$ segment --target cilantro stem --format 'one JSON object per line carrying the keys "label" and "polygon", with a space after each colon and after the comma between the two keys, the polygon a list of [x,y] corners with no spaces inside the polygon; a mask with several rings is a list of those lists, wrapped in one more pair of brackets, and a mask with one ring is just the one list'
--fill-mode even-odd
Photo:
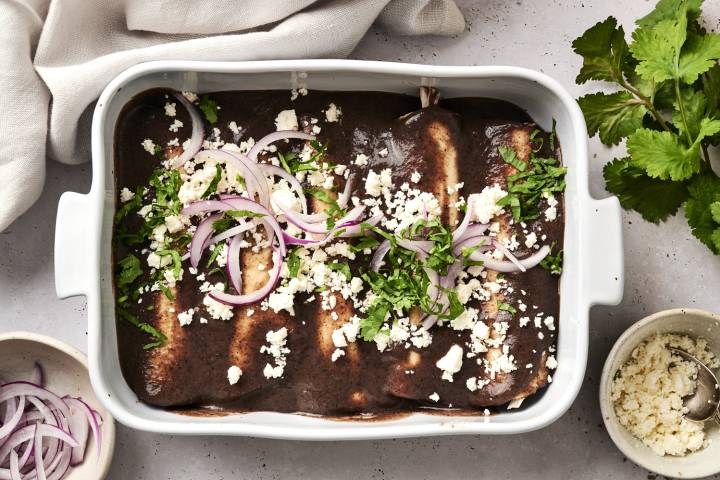
{"label": "cilantro stem", "polygon": [[674,83],[675,85],[675,91],[678,104],[678,108],[680,112],[684,127],[685,135],[689,146],[693,145],[693,141],[690,134],[683,100],[681,95],[680,88],[679,79],[676,78]]}
{"label": "cilantro stem", "polygon": [[656,109],[650,99],[641,93],[638,89],[631,85],[621,76],[617,80],[619,85],[638,98],[645,106],[662,127],[665,130],[672,133],[672,131],[667,124],[660,114]]}

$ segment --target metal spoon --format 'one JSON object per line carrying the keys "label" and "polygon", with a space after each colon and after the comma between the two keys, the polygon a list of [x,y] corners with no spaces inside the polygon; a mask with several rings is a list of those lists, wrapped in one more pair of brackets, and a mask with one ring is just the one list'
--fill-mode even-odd
{"label": "metal spoon", "polygon": [[717,378],[708,366],[692,355],[682,350],[670,347],[671,351],[687,360],[695,363],[698,368],[698,372],[696,382],[696,387],[694,393],[684,398],[684,406],[688,408],[688,412],[684,416],[691,421],[703,422],[712,418],[720,424],[720,414],[719,410],[720,400],[720,389]]}

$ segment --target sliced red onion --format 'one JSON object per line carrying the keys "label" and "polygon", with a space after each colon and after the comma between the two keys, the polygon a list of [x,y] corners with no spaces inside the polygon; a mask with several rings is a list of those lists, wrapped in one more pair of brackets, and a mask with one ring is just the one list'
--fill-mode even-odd
{"label": "sliced red onion", "polygon": [[453,249],[453,253],[457,256],[461,255],[464,248],[472,248],[476,247],[476,249],[482,251],[486,251],[494,248],[493,243],[492,245],[493,238],[489,236],[481,235],[479,236],[469,237],[455,243]]}
{"label": "sliced red onion", "polygon": [[459,241],[464,234],[466,230],[470,224],[472,219],[475,215],[474,209],[475,209],[476,196],[471,194],[467,200],[467,205],[466,212],[463,219],[460,224],[453,233],[453,241]]}
{"label": "sliced red onion", "polygon": [[416,240],[398,239],[398,245],[408,250],[414,251],[419,254],[421,259],[426,259],[430,251],[433,247],[434,243],[432,241]]}
{"label": "sliced red onion", "polygon": [[260,193],[261,186],[259,184],[259,179],[254,171],[244,162],[229,151],[223,150],[214,149],[210,150],[202,150],[194,157],[200,161],[206,161],[211,158],[225,162],[226,164],[232,164],[236,169],[240,171],[245,181],[245,185],[247,192],[249,198],[253,198]]}
{"label": "sliced red onion", "polygon": [[306,233],[323,234],[327,234],[327,226],[319,223],[308,223],[301,219],[298,213],[279,202],[278,201],[277,206],[284,216],[288,223],[292,224]]}
{"label": "sliced red onion", "polygon": [[360,205],[350,210],[346,215],[339,219],[334,222],[339,227],[350,226],[358,224],[365,210],[365,206]]}
{"label": "sliced red onion", "polygon": [[384,258],[390,249],[391,248],[391,244],[389,240],[385,239],[378,247],[374,254],[369,266],[371,271],[378,272],[382,264]]}
{"label": "sliced red onion", "polygon": [[8,383],[0,387],[0,402],[4,402],[10,398],[23,395],[27,396],[31,395],[41,400],[46,400],[66,418],[69,414],[68,407],[62,399],[53,393],[37,385],[22,381]]}
{"label": "sliced red onion", "polygon": [[24,396],[20,396],[17,405],[12,406],[15,409],[12,415],[0,428],[0,438],[4,438],[12,432],[13,432],[19,423],[24,411],[26,401]]}
{"label": "sliced red onion", "polygon": [[286,246],[283,237],[283,231],[277,220],[269,209],[254,201],[243,198],[229,199],[224,201],[233,209],[240,210],[246,210],[264,216],[253,219],[263,225],[267,232],[269,242],[273,241],[272,231],[278,238],[280,252],[283,257],[286,255]]}
{"label": "sliced red onion", "polygon": [[190,262],[194,269],[198,267],[203,252],[207,246],[208,242],[214,231],[213,226],[214,223],[222,218],[223,214],[213,214],[203,220],[199,223],[195,232],[193,235],[190,246]]}
{"label": "sliced red onion", "polygon": [[234,306],[239,306],[257,303],[265,298],[272,292],[279,281],[282,263],[282,255],[277,249],[273,248],[273,267],[269,272],[269,278],[265,285],[256,291],[246,294],[234,295],[216,290],[212,290],[209,294],[211,298],[221,303]]}
{"label": "sliced red onion", "polygon": [[66,401],[71,405],[77,407],[77,410],[83,413],[88,423],[93,434],[96,450],[96,455],[99,460],[101,450],[102,440],[101,419],[98,413],[93,410],[84,400],[78,397],[66,397]]}
{"label": "sliced red onion", "polygon": [[21,480],[22,476],[20,470],[20,466],[18,454],[13,449],[10,453],[10,472],[11,480]]}
{"label": "sliced red onion", "polygon": [[510,260],[521,272],[525,272],[527,270],[519,260],[512,254],[508,248],[504,246],[501,242],[496,239],[493,239],[493,246],[498,250],[502,252],[504,256]]}
{"label": "sliced red onion", "polygon": [[184,208],[181,213],[187,216],[191,216],[198,215],[209,212],[224,211],[231,209],[231,207],[226,203],[226,199],[222,201],[218,200],[200,200],[192,203]]}
{"label": "sliced red onion", "polygon": [[281,140],[297,139],[306,140],[315,140],[315,136],[298,131],[285,130],[271,133],[263,137],[255,143],[248,152],[247,157],[254,161],[257,161],[259,155],[266,147],[275,142]]}
{"label": "sliced red onion", "polygon": [[71,465],[75,466],[83,462],[88,438],[90,431],[90,426],[86,416],[77,402],[71,402],[70,399],[66,399],[70,410],[70,415],[68,419],[69,430],[78,442],[78,446],[72,449],[71,458]]}
{"label": "sliced red onion", "polygon": [[307,200],[302,186],[295,176],[292,175],[282,168],[274,165],[266,164],[260,164],[261,169],[265,175],[269,176],[273,175],[281,178],[288,182],[291,188],[300,199],[301,209],[303,214],[307,214]]}
{"label": "sliced red onion", "polygon": [[240,256],[242,240],[242,236],[235,236],[230,243],[228,249],[226,266],[230,282],[233,287],[238,293],[242,293],[242,282],[241,261]]}
{"label": "sliced red onion", "polygon": [[489,227],[489,224],[482,224],[476,223],[474,224],[470,224],[465,230],[465,232],[456,239],[453,239],[454,243],[458,243],[463,241],[467,239],[467,238],[485,235]]}
{"label": "sliced red onion", "polygon": [[194,157],[199,152],[202,147],[204,136],[204,126],[202,117],[198,109],[181,94],[175,92],[174,96],[187,110],[191,120],[192,126],[192,133],[189,141],[185,143],[183,153],[174,160],[171,166],[174,169],[178,168]]}
{"label": "sliced red onion", "polygon": [[[507,273],[517,272],[521,269],[511,261],[502,261],[480,252],[476,251],[470,255],[469,259],[476,261],[482,261],[486,268],[500,272]],[[536,266],[550,253],[550,249],[548,246],[544,246],[528,257],[519,260],[519,262],[526,270]]]}
{"label": "sliced red onion", "polygon": [[238,225],[222,232],[218,234],[211,238],[208,242],[208,246],[211,246],[217,243],[239,235],[244,232],[252,229],[256,227],[256,224],[251,222],[246,222]]}
{"label": "sliced red onion", "polygon": [[341,208],[345,208],[348,204],[352,190],[352,188],[354,181],[354,175],[350,174],[347,179],[345,185],[343,192],[338,196],[337,203]]}

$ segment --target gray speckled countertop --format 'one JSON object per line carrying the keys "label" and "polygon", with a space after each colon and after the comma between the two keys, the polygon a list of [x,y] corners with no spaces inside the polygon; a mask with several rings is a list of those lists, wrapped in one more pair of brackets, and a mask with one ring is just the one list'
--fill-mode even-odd
{"label": "gray speckled countertop", "polygon": [[[604,358],[620,333],[635,321],[655,311],[682,306],[720,311],[720,257],[715,257],[693,238],[681,215],[660,226],[645,223],[638,215],[625,213],[624,218],[626,273],[624,300],[620,306],[592,309],[590,321],[590,354],[585,386],[571,409],[549,428],[520,436],[500,437],[473,436],[338,443],[306,443],[238,438],[182,437],[147,434],[120,426],[111,479],[161,479],[310,478],[385,478],[389,479],[462,478],[645,478],[646,472],[625,459],[614,446],[603,428],[597,400],[598,380]],[[437,64],[470,65],[497,64],[518,65],[540,70],[557,79],[576,96],[586,90],[573,84],[581,60],[570,50],[570,42],[586,28],[613,13],[629,29],[633,20],[650,10],[654,2],[643,1],[460,0],[460,5],[468,20],[468,32],[454,38],[394,38],[372,29],[355,52],[352,58]],[[54,293],[53,264],[54,225],[57,200],[64,190],[89,191],[90,166],[68,167],[50,163],[46,190],[38,203],[0,237],[0,331],[29,330],[48,334],[86,350],[86,314],[84,299],[57,300]],[[590,191],[598,198],[607,196],[601,175],[602,164],[614,155],[593,138],[591,145]],[[720,15],[720,2],[706,0],[705,15],[710,27],[717,28]]]}

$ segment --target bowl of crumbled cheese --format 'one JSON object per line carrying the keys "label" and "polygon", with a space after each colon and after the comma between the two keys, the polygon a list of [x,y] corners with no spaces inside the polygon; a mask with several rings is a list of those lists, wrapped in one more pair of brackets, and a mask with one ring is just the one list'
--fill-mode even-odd
{"label": "bowl of crumbled cheese", "polygon": [[608,355],[602,375],[600,389],[600,404],[604,422],[610,436],[624,455],[642,467],[668,477],[687,478],[705,477],[720,472],[720,426],[712,420],[702,423],[684,419],[683,398],[693,394],[696,386],[697,366],[672,352],[670,348],[684,350],[699,359],[717,374],[720,367],[720,315],[694,309],[674,309],[656,313],[636,323],[621,335]]}

